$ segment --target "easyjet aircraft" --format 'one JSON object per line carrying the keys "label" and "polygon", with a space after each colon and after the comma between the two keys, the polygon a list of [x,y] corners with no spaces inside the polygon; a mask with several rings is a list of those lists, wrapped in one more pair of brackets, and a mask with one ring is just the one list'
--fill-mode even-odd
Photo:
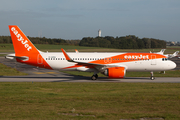
{"label": "easyjet aircraft", "polygon": [[42,52],[37,49],[20,29],[18,26],[14,25],[9,25],[9,28],[14,48],[15,52],[15,54],[10,54],[5,57],[8,58],[12,59],[14,58],[19,62],[35,66],[49,69],[62,70],[76,70],[81,71],[94,72],[93,76],[90,78],[95,81],[98,77],[97,73],[98,74],[99,72],[105,75],[109,76],[109,78],[124,78],[126,73],[126,71],[150,71],[151,75],[150,79],[154,80],[153,71],[162,71],[174,69],[177,65],[175,63],[167,59],[166,56],[160,54],[150,53],[95,53],[97,52],[91,53],[86,53],[76,52],[66,53],[65,49],[60,49],[63,51],[61,52]]}

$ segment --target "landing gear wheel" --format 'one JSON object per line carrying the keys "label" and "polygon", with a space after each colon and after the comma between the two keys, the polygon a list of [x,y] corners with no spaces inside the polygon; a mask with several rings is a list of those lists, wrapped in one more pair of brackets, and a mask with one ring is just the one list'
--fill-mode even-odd
{"label": "landing gear wheel", "polygon": [[98,75],[96,74],[95,76],[97,80],[98,76]]}
{"label": "landing gear wheel", "polygon": [[98,77],[98,75],[96,74],[91,77],[92,80],[96,80]]}
{"label": "landing gear wheel", "polygon": [[156,78],[152,76],[152,77],[149,78],[152,80],[154,80]]}
{"label": "landing gear wheel", "polygon": [[93,75],[91,78],[91,80],[96,80],[97,78]]}

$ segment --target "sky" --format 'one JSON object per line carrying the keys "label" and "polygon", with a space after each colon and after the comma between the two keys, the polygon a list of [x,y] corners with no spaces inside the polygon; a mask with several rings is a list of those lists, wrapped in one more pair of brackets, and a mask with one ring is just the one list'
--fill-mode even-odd
{"label": "sky", "polygon": [[82,39],[84,37],[98,37],[98,30],[101,29],[102,37],[108,36],[119,37],[129,35],[134,35],[140,38],[152,38],[169,41],[180,41],[180,0],[1,0],[0,9],[0,36],[5,35],[3,36],[10,35],[8,25],[18,25],[23,32],[28,36],[33,37],[60,38],[68,40],[78,39]]}

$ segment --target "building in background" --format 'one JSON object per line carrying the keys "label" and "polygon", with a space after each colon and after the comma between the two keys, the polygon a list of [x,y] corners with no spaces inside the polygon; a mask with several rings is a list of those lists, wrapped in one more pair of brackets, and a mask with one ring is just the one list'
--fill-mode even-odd
{"label": "building in background", "polygon": [[101,37],[101,30],[99,28],[98,33],[98,37]]}

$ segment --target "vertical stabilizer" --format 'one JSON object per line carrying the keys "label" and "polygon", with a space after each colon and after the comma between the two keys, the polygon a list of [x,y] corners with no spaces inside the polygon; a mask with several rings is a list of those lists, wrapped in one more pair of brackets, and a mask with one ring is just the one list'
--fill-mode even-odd
{"label": "vertical stabilizer", "polygon": [[178,55],[179,51],[177,51],[173,53],[173,57],[179,56]]}
{"label": "vertical stabilizer", "polygon": [[21,30],[18,26],[14,25],[9,25],[9,28],[13,44],[15,53],[15,56],[13,56],[18,62],[25,63],[27,64],[36,66],[45,68],[52,69],[45,60],[42,55],[43,52],[40,52],[31,42],[27,37]]}
{"label": "vertical stabilizer", "polygon": [[13,44],[15,52],[15,55],[18,56],[22,55],[35,54],[39,54],[39,51],[37,49],[31,42],[27,37],[20,29],[18,26],[14,25],[9,25],[9,28]]}

